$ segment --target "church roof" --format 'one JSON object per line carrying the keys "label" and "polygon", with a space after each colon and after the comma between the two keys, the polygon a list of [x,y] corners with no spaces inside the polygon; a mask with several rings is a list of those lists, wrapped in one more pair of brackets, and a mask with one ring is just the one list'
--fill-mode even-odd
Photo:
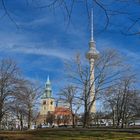
{"label": "church roof", "polygon": [[57,115],[71,115],[71,112],[69,108],[59,107],[55,107],[55,109],[54,114]]}

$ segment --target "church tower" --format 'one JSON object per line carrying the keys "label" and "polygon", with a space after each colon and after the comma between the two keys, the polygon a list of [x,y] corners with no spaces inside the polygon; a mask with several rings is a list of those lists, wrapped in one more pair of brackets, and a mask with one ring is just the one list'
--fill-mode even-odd
{"label": "church tower", "polygon": [[45,89],[43,95],[41,99],[41,106],[40,115],[47,115],[48,112],[53,112],[55,110],[55,106],[54,99],[52,96],[51,81],[50,83],[49,77],[48,75],[47,82],[45,84]]}
{"label": "church tower", "polygon": [[[99,53],[96,49],[96,48],[93,35],[93,10],[91,10],[91,37],[89,43],[89,50],[86,55],[86,57],[89,61],[90,67],[90,77],[89,79],[90,85],[89,89],[90,88],[89,94],[90,92],[89,100],[90,104],[92,102],[95,96],[95,83],[94,70],[94,66],[95,62],[99,55]],[[95,102],[94,102],[90,109],[90,113],[96,113],[96,107]]]}

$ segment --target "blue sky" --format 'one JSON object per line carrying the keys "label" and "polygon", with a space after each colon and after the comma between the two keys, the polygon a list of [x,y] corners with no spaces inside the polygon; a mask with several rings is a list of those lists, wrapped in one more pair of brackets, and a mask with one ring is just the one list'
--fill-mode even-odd
{"label": "blue sky", "polygon": [[[67,26],[68,21],[62,13],[62,10],[58,8],[55,11],[45,8],[40,9],[36,8],[36,4],[30,1],[18,0],[11,1],[7,0],[5,3],[9,12],[11,16],[17,24],[18,28],[15,25],[7,16],[3,16],[4,12],[2,8],[0,10],[0,16],[2,17],[0,20],[0,58],[4,58],[9,57],[15,59],[22,70],[24,76],[31,80],[38,80],[43,84],[47,79],[47,75],[49,75],[52,82],[53,90],[54,94],[58,93],[60,88],[67,82],[65,73],[64,62],[70,60],[74,57],[77,52],[82,54],[84,60],[85,53],[88,49],[88,44],[90,36],[89,25],[89,21],[86,14],[86,10],[82,4],[78,4],[74,9],[72,14],[71,21],[68,27]],[[111,17],[110,24],[108,30],[101,32],[105,24],[105,19],[99,9],[96,9],[94,15],[95,20],[94,23],[94,36],[96,43],[96,48],[100,51],[106,48],[114,48],[120,51],[126,58],[126,59],[133,69],[137,74],[138,79],[140,79],[140,40],[139,36],[126,36],[120,33],[121,29],[126,25],[131,24],[128,19],[121,16],[116,16]],[[134,7],[130,10],[134,10],[134,15],[137,16],[137,9],[135,4]],[[139,29],[139,24],[134,28]],[[37,1],[41,5],[42,1]]]}

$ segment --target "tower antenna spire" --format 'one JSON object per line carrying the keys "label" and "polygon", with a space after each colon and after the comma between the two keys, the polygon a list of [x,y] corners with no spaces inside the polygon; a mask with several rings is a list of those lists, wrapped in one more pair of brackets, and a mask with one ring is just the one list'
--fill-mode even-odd
{"label": "tower antenna spire", "polygon": [[93,7],[91,10],[91,20],[90,18],[91,22],[91,37],[90,41],[93,42],[94,41],[93,34]]}

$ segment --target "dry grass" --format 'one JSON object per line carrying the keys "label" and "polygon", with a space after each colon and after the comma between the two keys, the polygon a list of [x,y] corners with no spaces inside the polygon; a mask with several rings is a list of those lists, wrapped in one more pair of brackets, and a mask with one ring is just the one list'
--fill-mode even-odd
{"label": "dry grass", "polygon": [[116,132],[113,130],[105,130],[87,129],[41,129],[43,130],[25,131],[21,132],[17,131],[11,132],[10,131],[0,132],[0,140],[140,140],[140,134],[127,132]]}

